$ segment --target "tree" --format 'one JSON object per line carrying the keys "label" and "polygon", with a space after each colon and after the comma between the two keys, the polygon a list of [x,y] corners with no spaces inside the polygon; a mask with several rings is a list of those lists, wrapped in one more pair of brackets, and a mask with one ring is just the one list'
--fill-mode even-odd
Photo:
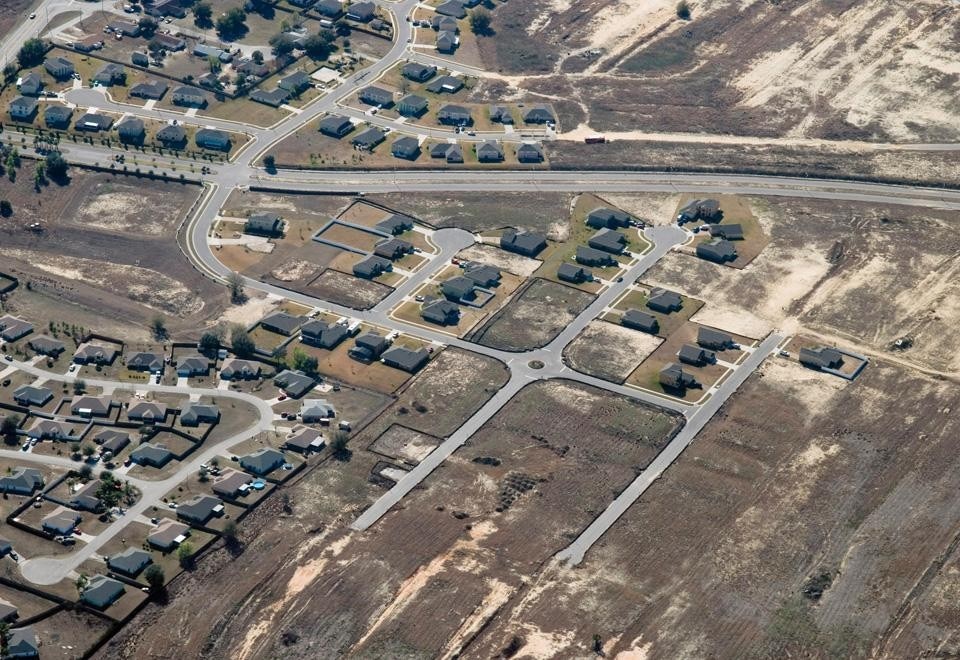
{"label": "tree", "polygon": [[310,374],[316,373],[318,366],[318,362],[317,358],[309,355],[302,349],[298,347],[294,349],[289,361],[293,369],[300,370]]}
{"label": "tree", "polygon": [[138,20],[138,25],[144,38],[149,39],[153,37],[158,27],[157,22],[152,18],[145,16]]}
{"label": "tree", "polygon": [[262,65],[264,61],[263,53],[259,50],[254,50],[251,56],[253,61],[258,65]]}
{"label": "tree", "polygon": [[269,154],[264,157],[264,165],[267,170],[271,172],[276,170],[276,162],[275,157],[271,154]]}
{"label": "tree", "polygon": [[238,535],[237,524],[232,520],[225,525],[223,535],[226,544],[228,549],[235,550],[239,549],[241,545]]}
{"label": "tree", "polygon": [[236,326],[231,335],[231,346],[233,353],[240,357],[250,357],[256,352],[256,346],[253,340],[242,326]]}
{"label": "tree", "polygon": [[67,162],[59,152],[55,151],[46,156],[45,161],[45,167],[47,175],[56,180],[61,180],[66,178],[68,167]]}
{"label": "tree", "polygon": [[18,442],[17,431],[19,423],[19,417],[12,415],[4,418],[0,426],[0,436],[2,436],[4,444],[11,446],[15,446]]}
{"label": "tree", "polygon": [[83,593],[89,583],[89,580],[86,575],[81,573],[75,580],[75,586],[79,594]]}
{"label": "tree", "polygon": [[163,341],[167,336],[167,329],[165,323],[165,319],[159,315],[155,315],[151,321],[151,330],[154,337],[157,341]]}
{"label": "tree", "polygon": [[118,505],[122,497],[122,491],[115,477],[110,472],[103,472],[100,476],[100,484],[96,492],[96,497],[108,508],[112,508]]}
{"label": "tree", "polygon": [[165,581],[165,575],[161,566],[157,564],[152,564],[145,570],[144,577],[149,586],[150,592],[155,595],[162,593]]}
{"label": "tree", "polygon": [[243,35],[247,32],[247,27],[245,23],[246,14],[241,8],[235,7],[219,17],[216,22],[216,30],[220,37],[226,40],[232,40]]}
{"label": "tree", "polygon": [[92,476],[92,469],[90,465],[85,463],[81,466],[80,471],[81,478],[85,481],[89,480]]}
{"label": "tree", "polygon": [[11,203],[5,199],[0,201],[0,216],[8,217],[13,214],[13,209]]}
{"label": "tree", "polygon": [[73,384],[73,391],[75,395],[82,395],[86,390],[86,382],[82,379],[76,379]]}
{"label": "tree", "polygon": [[7,657],[9,652],[10,623],[4,621],[0,623],[0,653],[3,657]]}
{"label": "tree", "polygon": [[207,2],[202,2],[193,7],[194,24],[203,29],[208,29],[213,26],[212,15],[212,8]]}
{"label": "tree", "polygon": [[271,48],[271,50],[275,57],[280,57],[288,54],[292,52],[294,48],[294,44],[292,39],[286,34],[280,33],[271,37],[269,41]]}
{"label": "tree", "polygon": [[304,50],[309,57],[316,60],[326,59],[334,49],[332,45],[334,36],[332,32],[328,30],[323,30],[319,33],[308,37],[305,41],[304,46]]}
{"label": "tree", "polygon": [[187,542],[182,542],[178,548],[177,555],[180,565],[185,568],[190,568],[193,564],[193,557],[194,549],[191,543]]}
{"label": "tree", "polygon": [[46,51],[46,46],[39,38],[32,38],[25,41],[18,53],[17,59],[21,68],[27,68],[39,65],[43,61]]}
{"label": "tree", "polygon": [[350,456],[350,452],[348,446],[349,437],[347,433],[341,430],[337,430],[334,434],[330,444],[333,456],[339,460],[344,460]]}
{"label": "tree", "polygon": [[689,20],[691,17],[691,9],[689,4],[687,0],[680,0],[676,7],[676,13],[678,17],[684,20]]}
{"label": "tree", "polygon": [[230,293],[232,304],[241,304],[246,301],[246,297],[244,289],[244,281],[242,276],[236,272],[231,272],[227,279],[227,283]]}
{"label": "tree", "polygon": [[95,449],[93,445],[87,444],[82,445],[82,452],[83,456],[89,458],[95,453]]}
{"label": "tree", "polygon": [[202,466],[199,471],[198,479],[202,483],[207,483],[209,480],[209,473],[208,469],[204,466]]}
{"label": "tree", "polygon": [[492,19],[491,14],[487,9],[479,8],[471,12],[469,20],[472,32],[480,36],[489,36],[493,34],[491,27]]}
{"label": "tree", "polygon": [[205,332],[201,337],[198,345],[199,349],[202,353],[213,353],[220,349],[220,342],[221,338],[213,332]]}

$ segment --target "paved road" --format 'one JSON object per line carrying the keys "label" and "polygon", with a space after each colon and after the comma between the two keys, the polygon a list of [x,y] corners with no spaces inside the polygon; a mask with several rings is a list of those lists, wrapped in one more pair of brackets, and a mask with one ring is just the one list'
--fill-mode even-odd
{"label": "paved road", "polygon": [[556,558],[576,565],[582,561],[586,553],[601,537],[663,473],[693,441],[697,435],[716,412],[766,357],[770,355],[786,337],[775,333],[767,337],[723,383],[705,404],[699,407],[688,419],[684,427],[637,478],[582,532],[572,544],[558,554]]}

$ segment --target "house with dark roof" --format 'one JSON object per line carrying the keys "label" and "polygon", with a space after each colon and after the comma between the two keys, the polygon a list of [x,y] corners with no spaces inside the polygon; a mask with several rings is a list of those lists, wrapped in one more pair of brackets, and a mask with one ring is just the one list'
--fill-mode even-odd
{"label": "house with dark roof", "polygon": [[113,123],[112,117],[97,113],[92,113],[88,112],[83,115],[76,121],[74,126],[76,130],[82,131],[97,132],[109,130]]}
{"label": "house with dark roof", "polygon": [[659,373],[659,382],[664,388],[678,390],[702,388],[702,385],[698,382],[694,376],[684,371],[682,367],[676,363],[668,363]]}
{"label": "house with dark roof", "polygon": [[408,216],[400,214],[394,213],[386,218],[376,223],[375,228],[383,232],[393,235],[399,235],[414,228],[414,220]]}
{"label": "house with dark roof", "polygon": [[321,0],[312,7],[321,15],[328,18],[338,18],[343,12],[343,3],[339,0]]}
{"label": "house with dark roof", "polygon": [[120,141],[126,143],[138,144],[143,142],[146,133],[144,121],[137,117],[128,117],[116,126],[117,134]]}
{"label": "house with dark roof", "polygon": [[186,146],[187,138],[186,131],[182,126],[170,124],[165,126],[156,133],[156,140],[160,142],[167,148],[180,149]]}
{"label": "house with dark roof", "polygon": [[30,438],[39,440],[48,439],[64,441],[74,439],[73,434],[73,427],[67,423],[48,419],[38,419],[28,431],[26,435]]}
{"label": "house with dark roof", "polygon": [[127,359],[126,364],[128,369],[136,371],[148,371],[152,373],[162,373],[165,365],[165,359],[163,355],[158,353],[143,351],[145,352],[137,352],[133,354]]}
{"label": "house with dark roof", "polygon": [[208,495],[197,495],[189,500],[180,504],[177,509],[177,517],[192,524],[204,525],[213,517],[223,515],[224,509],[223,502],[218,498]]}
{"label": "house with dark roof", "polygon": [[337,346],[349,336],[349,331],[345,325],[334,323],[329,323],[318,320],[312,320],[300,327],[300,340],[305,344],[331,350]]}
{"label": "house with dark roof", "polygon": [[503,161],[504,157],[503,150],[499,143],[493,140],[487,140],[476,146],[476,153],[478,161],[482,163],[498,163]]}
{"label": "house with dark roof", "polygon": [[289,101],[290,95],[288,91],[280,88],[276,88],[272,90],[267,90],[258,88],[249,94],[249,98],[254,101],[273,107],[279,107]]}
{"label": "house with dark roof", "polygon": [[179,418],[181,426],[190,427],[197,427],[201,424],[217,424],[220,420],[221,414],[218,406],[211,404],[203,404],[195,402],[189,402],[182,410]]}
{"label": "house with dark roof", "polygon": [[307,399],[302,402],[299,414],[300,418],[303,423],[316,423],[328,421],[336,416],[336,409],[325,399]]}
{"label": "house with dark roof", "polygon": [[100,446],[104,452],[108,451],[115,455],[124,449],[130,442],[130,438],[128,434],[111,428],[105,428],[98,433],[93,437],[93,441]]}
{"label": "house with dark roof", "polygon": [[84,417],[104,417],[109,415],[114,403],[109,396],[98,396],[83,395],[72,398],[70,410],[72,415]]}
{"label": "house with dark roof", "polygon": [[463,163],[462,149],[458,144],[442,143],[438,143],[431,148],[430,154],[431,158],[444,158],[449,163]]}
{"label": "house with dark roof", "polygon": [[484,288],[490,288],[498,285],[502,277],[500,269],[490,265],[476,262],[470,262],[463,268],[463,275],[473,281],[475,285]]}
{"label": "house with dark roof", "polygon": [[407,117],[420,117],[428,110],[428,102],[426,98],[415,94],[411,94],[402,98],[398,104],[398,111],[400,115]]}
{"label": "house with dark roof", "polygon": [[709,226],[709,231],[711,236],[725,239],[729,241],[736,240],[743,240],[744,236],[743,229],[741,224],[714,224]]}
{"label": "house with dark roof", "polygon": [[817,370],[830,369],[839,369],[843,364],[843,354],[836,349],[831,347],[822,346],[814,349],[806,348],[801,348],[799,352],[799,359],[800,363],[809,368]]}
{"label": "house with dark roof", "polygon": [[348,351],[348,355],[352,358],[359,361],[368,363],[378,359],[384,351],[389,345],[385,337],[369,330],[357,337],[352,348]]}
{"label": "house with dark roof", "polygon": [[247,58],[234,63],[233,67],[235,71],[249,77],[264,78],[270,74],[270,68],[264,63],[259,64],[254,60]]}
{"label": "house with dark roof", "polygon": [[47,104],[44,110],[44,119],[45,123],[48,128],[65,130],[69,127],[73,112],[71,108],[57,104]]}
{"label": "house with dark roof", "polygon": [[110,570],[121,574],[131,578],[136,578],[146,567],[152,563],[152,558],[150,553],[138,548],[130,547],[121,552],[108,557],[106,564]]}
{"label": "house with dark roof", "polygon": [[53,393],[49,388],[30,385],[23,385],[15,390],[13,394],[13,398],[16,403],[22,406],[33,406],[42,407],[53,398]]}
{"label": "house with dark roof", "polygon": [[421,307],[420,313],[422,318],[427,321],[440,325],[458,325],[460,316],[460,310],[458,305],[448,300],[442,299],[426,300]]}
{"label": "house with dark roof", "polygon": [[163,518],[155,528],[148,533],[147,541],[150,546],[163,551],[167,551],[171,550],[187,539],[190,534],[190,527],[183,523],[171,519]]}
{"label": "house with dark roof", "polygon": [[697,342],[700,346],[716,351],[720,351],[738,348],[737,344],[729,334],[711,328],[703,327],[699,327]]}
{"label": "house with dark roof", "polygon": [[297,70],[281,78],[278,83],[278,87],[287,91],[294,95],[297,95],[311,86],[311,78],[302,70]]}
{"label": "house with dark roof", "polygon": [[542,148],[537,143],[523,143],[516,148],[516,155],[518,162],[522,163],[531,164],[541,163],[544,158]]}
{"label": "house with dark roof", "polygon": [[587,266],[600,267],[614,266],[618,263],[611,254],[588,246],[577,246],[575,255],[575,259],[577,263]]}
{"label": "house with dark roof", "polygon": [[44,68],[51,76],[58,80],[65,80],[72,77],[75,72],[75,65],[69,60],[60,56],[47,58],[44,62]]}
{"label": "house with dark roof", "polygon": [[355,264],[352,269],[353,274],[364,279],[372,279],[379,276],[383,273],[392,271],[393,266],[389,260],[374,255],[370,255]]}
{"label": "house with dark roof", "polygon": [[587,268],[582,266],[569,263],[563,263],[558,267],[557,276],[559,280],[577,284],[593,281],[593,273]]}
{"label": "house with dark roof", "polygon": [[466,17],[466,10],[461,2],[454,0],[447,0],[436,7],[436,12],[441,15],[448,16],[458,19],[462,19]]}
{"label": "house with dark roof", "polygon": [[301,397],[313,388],[316,383],[316,379],[300,371],[291,370],[287,369],[282,371],[274,377],[273,383],[285,393],[288,397],[296,399]]}
{"label": "house with dark roof", "polygon": [[214,150],[225,151],[229,151],[231,146],[231,141],[228,133],[216,129],[200,128],[195,135],[195,142],[199,147]]}
{"label": "house with dark roof", "polygon": [[258,212],[250,215],[245,224],[244,229],[244,233],[269,237],[282,237],[284,233],[284,222],[278,214],[271,212]]}
{"label": "house with dark roof", "polygon": [[161,403],[145,401],[136,401],[130,403],[127,410],[127,418],[132,421],[138,421],[147,424],[162,424],[165,420],[169,412],[167,406]]}
{"label": "house with dark roof", "polygon": [[450,16],[435,15],[431,23],[432,29],[439,32],[451,32],[455,34],[459,33],[459,25],[456,19]]}
{"label": "house with dark roof", "polygon": [[204,376],[208,375],[210,367],[210,360],[205,356],[198,354],[193,354],[179,359],[176,368],[178,377],[187,377]]}
{"label": "house with dark roof", "polygon": [[586,219],[586,224],[590,227],[597,229],[617,229],[629,226],[632,221],[632,217],[628,214],[622,211],[605,207],[600,207],[592,210],[588,215]]}
{"label": "house with dark roof", "polygon": [[228,469],[220,476],[216,478],[211,488],[215,495],[228,499],[235,499],[249,492],[251,477],[247,474],[238,470]]}
{"label": "house with dark roof", "polygon": [[730,261],[734,261],[737,257],[736,249],[730,241],[720,238],[716,238],[711,240],[697,245],[696,250],[697,257],[716,263],[725,263]]}
{"label": "house with dark roof", "polygon": [[716,362],[716,356],[714,352],[701,347],[690,344],[683,344],[677,354],[679,362],[699,367]]}
{"label": "house with dark roof", "polygon": [[349,118],[338,115],[329,115],[319,122],[319,131],[323,134],[338,139],[342,138],[354,130],[354,125]]}
{"label": "house with dark roof", "polygon": [[69,496],[67,503],[70,507],[78,510],[90,512],[100,512],[103,508],[103,502],[96,495],[103,483],[98,479],[92,479]]}
{"label": "house with dark roof", "polygon": [[456,33],[452,31],[447,31],[446,30],[437,32],[435,44],[436,49],[439,53],[448,54],[453,53],[456,49],[459,43],[459,39]]}
{"label": "house with dark roof", "polygon": [[437,118],[439,122],[446,125],[461,126],[471,125],[473,121],[471,113],[469,109],[460,105],[448,104],[441,108],[437,114]]}
{"label": "house with dark roof", "polygon": [[464,82],[459,78],[449,75],[444,75],[435,79],[426,87],[426,91],[437,94],[442,93],[456,93],[464,87]]}
{"label": "house with dark roof", "polygon": [[392,347],[382,354],[382,362],[388,366],[412,373],[419,371],[429,360],[429,354],[426,349],[422,348],[415,350],[402,347]]}
{"label": "house with dark roof", "polygon": [[376,16],[376,6],[373,2],[365,1],[352,3],[348,8],[347,13],[347,18],[356,22],[365,23],[370,21]]}
{"label": "house with dark roof", "polygon": [[20,83],[20,93],[26,96],[39,96],[43,88],[43,81],[40,75],[36,72],[32,72],[21,78]]}
{"label": "house with dark roof", "polygon": [[178,52],[184,50],[186,47],[186,43],[184,39],[161,33],[157,33],[151,40],[159,45],[164,49],[171,52]]}
{"label": "house with dark roof", "polygon": [[512,229],[505,229],[501,237],[500,246],[504,250],[530,257],[535,256],[546,247],[547,243],[545,237],[538,233]]}
{"label": "house with dark roof", "polygon": [[514,124],[514,120],[512,112],[506,106],[500,105],[490,105],[490,118],[492,122],[508,125]]}
{"label": "house with dark roof", "polygon": [[172,100],[175,105],[186,107],[201,108],[206,107],[208,102],[206,93],[196,87],[186,86],[181,86],[174,89],[172,95]]}
{"label": "house with dark roof", "polygon": [[287,460],[283,453],[275,449],[264,447],[250,454],[240,458],[239,463],[242,468],[255,475],[260,476],[267,475],[287,463]]}
{"label": "house with dark roof", "polygon": [[62,535],[71,535],[81,520],[81,516],[76,512],[60,506],[41,520],[41,528],[45,531],[51,534]]}
{"label": "house with dark roof", "polygon": [[149,56],[144,52],[139,51],[135,51],[131,53],[131,63],[136,66],[146,68],[149,66]]}
{"label": "house with dark roof", "polygon": [[126,72],[125,67],[114,63],[107,63],[96,72],[93,77],[92,80],[102,86],[123,85],[126,80]]}
{"label": "house with dark roof", "polygon": [[78,364],[92,364],[107,365],[112,364],[119,352],[115,347],[98,343],[88,342],[79,346],[72,360]]}
{"label": "house with dark roof", "polygon": [[472,300],[475,296],[475,282],[469,278],[461,275],[447,280],[441,283],[441,291],[447,299],[457,303]]}
{"label": "house with dark roof", "polygon": [[418,138],[410,136],[403,136],[394,141],[391,146],[391,152],[394,157],[409,160],[415,160],[419,156],[421,151]]}
{"label": "house with dark roof", "polygon": [[525,123],[540,124],[553,123],[556,121],[553,113],[547,105],[539,104],[526,109],[523,114],[523,119]]}
{"label": "house with dark roof", "polygon": [[0,320],[0,338],[8,342],[13,342],[27,335],[33,331],[33,326],[31,323],[10,315],[4,315]]}
{"label": "house with dark roof", "polygon": [[321,450],[325,444],[322,433],[315,429],[307,427],[293,430],[287,437],[283,445],[285,449],[297,452],[303,454]]}
{"label": "house with dark roof", "polygon": [[42,475],[39,470],[32,468],[17,467],[11,472],[0,477],[0,493],[4,493],[22,495],[31,495],[44,486],[44,481]]}
{"label": "house with dark roof", "polygon": [[7,658],[39,658],[39,643],[35,630],[30,626],[11,630],[7,642]]}
{"label": "house with dark roof", "polygon": [[80,599],[85,603],[97,609],[103,610],[107,608],[115,602],[125,593],[126,589],[123,583],[117,580],[101,575],[97,575],[91,578],[81,594]]}
{"label": "house with dark roof", "polygon": [[629,309],[621,315],[621,325],[652,334],[659,333],[659,321],[652,315],[642,311],[634,309]]}
{"label": "house with dark roof", "polygon": [[393,93],[385,89],[374,86],[368,86],[360,91],[358,97],[360,101],[368,105],[377,106],[384,108],[388,108],[393,106]]}
{"label": "house with dark roof", "polygon": [[404,77],[415,82],[425,82],[431,78],[438,72],[435,66],[423,64],[415,62],[409,62],[402,67],[401,72]]}
{"label": "house with dark roof", "polygon": [[230,358],[223,363],[220,373],[220,378],[224,380],[247,380],[259,378],[262,368],[260,363],[236,358]]}
{"label": "house with dark roof", "polygon": [[140,37],[141,29],[138,23],[125,20],[116,20],[111,22],[108,26],[112,32],[122,34],[123,36],[134,37]]}
{"label": "house with dark roof", "polygon": [[13,120],[20,121],[31,122],[36,114],[38,106],[38,102],[35,98],[23,96],[19,96],[12,101],[9,106],[9,114]]}
{"label": "house with dark roof", "polygon": [[300,327],[304,323],[304,318],[300,316],[295,316],[283,311],[277,311],[265,317],[260,321],[259,325],[266,330],[285,336],[292,336]]}
{"label": "house with dark roof", "polygon": [[603,228],[598,230],[595,234],[588,239],[588,245],[593,248],[614,254],[622,254],[628,243],[626,236],[622,233],[611,229]]}
{"label": "house with dark roof", "polygon": [[719,203],[716,199],[694,199],[689,202],[678,211],[677,220],[681,225],[687,222],[698,220],[709,222],[719,222],[722,218],[722,214]]}
{"label": "house with dark roof", "polygon": [[369,127],[351,140],[351,144],[356,148],[365,151],[372,151],[374,148],[385,140],[385,133],[380,129],[373,127]]}
{"label": "house with dark roof", "polygon": [[667,314],[681,310],[682,304],[682,299],[680,295],[674,292],[659,287],[651,289],[648,299],[645,306],[657,312]]}
{"label": "house with dark roof", "polygon": [[65,349],[65,344],[61,341],[45,335],[41,335],[29,339],[28,346],[38,354],[54,357],[59,356]]}
{"label": "house with dark roof", "polygon": [[389,238],[376,244],[374,250],[374,255],[393,261],[401,258],[406,255],[414,252],[414,246],[408,242],[398,238]]}

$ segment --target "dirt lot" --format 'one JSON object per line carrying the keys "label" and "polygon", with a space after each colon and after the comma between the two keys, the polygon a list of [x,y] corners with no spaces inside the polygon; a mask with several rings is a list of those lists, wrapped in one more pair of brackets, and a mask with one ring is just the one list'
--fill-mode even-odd
{"label": "dirt lot", "polygon": [[656,336],[603,321],[593,321],[565,348],[564,357],[570,366],[576,370],[593,376],[618,383],[623,383],[639,364],[661,344],[662,340]]}
{"label": "dirt lot", "polygon": [[[49,184],[40,195],[33,191],[32,161],[24,161],[14,184],[5,178],[0,184],[0,194],[12,202],[15,215],[0,228],[0,250],[7,270],[21,279],[21,285],[10,298],[10,309],[30,319],[39,328],[51,321],[65,321],[123,338],[145,340],[150,319],[159,314],[166,318],[168,330],[176,337],[180,332],[194,337],[199,324],[220,314],[225,305],[226,293],[194,270],[176,245],[175,230],[200,191],[197,187],[103,174],[72,168],[70,185]],[[28,224],[40,221],[44,229],[42,235],[27,230]]]}
{"label": "dirt lot", "polygon": [[492,348],[514,351],[526,351],[546,345],[592,302],[595,296],[561,284],[537,278],[532,280],[518,292],[502,310],[473,334],[471,340]]}
{"label": "dirt lot", "polygon": [[[522,585],[550,555],[557,551],[653,456],[676,424],[674,418],[599,391],[566,383],[534,384],[524,390],[398,509],[377,526],[375,534],[349,535],[339,527],[353,514],[327,513],[331,505],[355,507],[360,490],[350,477],[360,456],[344,464],[324,464],[293,488],[293,515],[274,515],[269,524],[287,533],[266,533],[266,519],[258,509],[243,524],[257,525],[243,554],[229,562],[224,555],[202,562],[200,569],[174,586],[173,602],[164,608],[150,607],[98,657],[138,657],[160,652],[169,645],[169,628],[203,602],[213,612],[220,602],[236,605],[228,617],[191,617],[192,632],[180,652],[238,658],[283,656],[300,657],[434,657],[458,650],[509,597],[524,593]],[[325,487],[325,505],[302,514],[307,488]],[[572,419],[579,425],[573,440],[569,434]],[[279,562],[263,562],[265,556],[282,557]]]}

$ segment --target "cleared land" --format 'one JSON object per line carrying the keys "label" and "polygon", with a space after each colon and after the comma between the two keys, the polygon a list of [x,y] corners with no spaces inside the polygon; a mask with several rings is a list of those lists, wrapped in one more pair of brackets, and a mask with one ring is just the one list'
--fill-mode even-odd
{"label": "cleared land", "polygon": [[571,367],[578,371],[600,378],[622,384],[630,374],[661,344],[662,340],[656,336],[603,321],[592,321],[565,349],[564,356]]}

